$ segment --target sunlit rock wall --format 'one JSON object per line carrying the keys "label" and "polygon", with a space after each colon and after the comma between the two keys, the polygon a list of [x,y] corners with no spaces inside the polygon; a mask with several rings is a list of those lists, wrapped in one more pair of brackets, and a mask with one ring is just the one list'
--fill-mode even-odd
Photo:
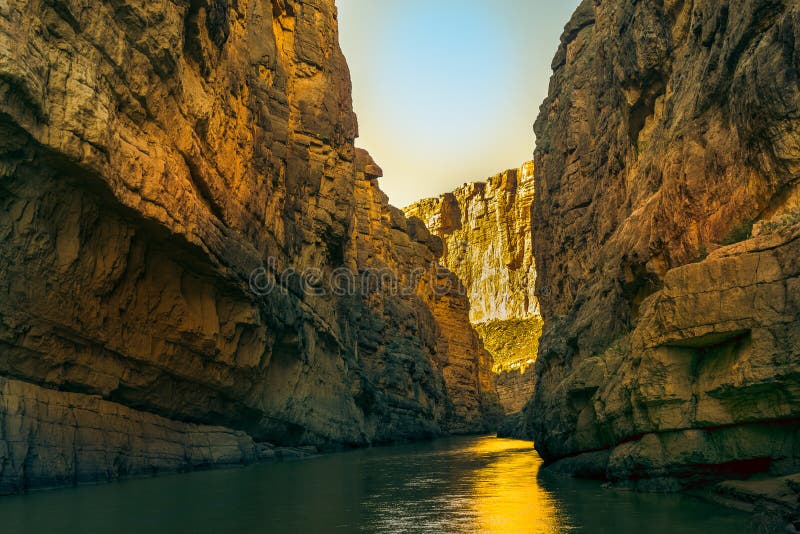
{"label": "sunlit rock wall", "polygon": [[535,358],[540,332],[538,302],[534,295],[536,272],[532,251],[531,216],[534,189],[532,161],[517,169],[508,170],[482,182],[470,183],[440,197],[421,200],[405,208],[406,215],[423,220],[434,234],[441,238],[444,246],[443,264],[459,276],[466,287],[470,303],[470,317],[493,357],[501,403],[506,412],[517,412],[527,402],[533,389],[533,373],[528,371]]}
{"label": "sunlit rock wall", "polygon": [[529,162],[518,169],[511,169],[490,178],[485,182],[470,183],[440,197],[421,200],[404,209],[406,215],[423,220],[433,233],[442,238],[444,245],[443,264],[458,275],[467,288],[471,305],[470,318],[473,323],[527,317],[538,314],[538,303],[534,293],[536,273],[532,250],[531,227],[531,208],[534,194],[533,163]]}
{"label": "sunlit rock wall", "polygon": [[[124,475],[131,455],[138,457],[129,471],[180,469],[195,463],[250,462],[249,441],[335,446],[485,429],[496,408],[496,395],[487,376],[489,363],[467,321],[466,303],[450,273],[436,270],[441,244],[384,203],[374,182],[381,170],[352,144],[358,130],[351,103],[349,74],[338,44],[334,0],[95,2],[13,0],[0,3],[0,370],[0,404],[0,488],[8,492],[44,485],[93,481]],[[335,273],[344,268],[351,278],[386,267],[394,279],[412,279],[411,267],[427,273],[403,293],[388,285],[342,293],[330,287]],[[218,444],[232,453],[194,452],[197,440]],[[57,462],[89,447],[99,451],[79,463]],[[145,427],[163,419],[170,435],[155,435]]]}

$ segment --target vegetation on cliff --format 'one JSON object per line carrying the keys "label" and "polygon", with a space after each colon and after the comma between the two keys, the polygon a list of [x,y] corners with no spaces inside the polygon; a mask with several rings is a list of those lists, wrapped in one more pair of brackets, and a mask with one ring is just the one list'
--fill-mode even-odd
{"label": "vegetation on cliff", "polygon": [[486,348],[493,355],[493,372],[498,373],[513,371],[524,373],[535,361],[543,325],[541,317],[533,316],[525,319],[517,319],[497,320],[478,323],[474,325]]}

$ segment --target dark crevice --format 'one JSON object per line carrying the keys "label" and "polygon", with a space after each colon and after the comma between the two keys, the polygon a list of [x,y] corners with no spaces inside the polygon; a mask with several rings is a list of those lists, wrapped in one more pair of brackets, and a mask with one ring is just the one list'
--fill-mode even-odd
{"label": "dark crevice", "polygon": [[184,158],[188,168],[191,179],[200,197],[211,212],[219,221],[225,222],[224,211],[215,201],[211,190],[207,182],[203,177],[198,166],[193,163],[190,158]]}
{"label": "dark crevice", "polygon": [[184,30],[184,53],[198,64],[203,77],[208,77],[215,66],[221,50],[230,35],[230,25],[228,0],[191,0],[188,8]]}

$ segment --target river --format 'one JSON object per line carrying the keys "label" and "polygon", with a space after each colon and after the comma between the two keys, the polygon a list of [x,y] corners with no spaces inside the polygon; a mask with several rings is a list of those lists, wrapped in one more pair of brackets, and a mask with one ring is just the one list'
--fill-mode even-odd
{"label": "river", "polygon": [[560,532],[673,534],[691,531],[706,534],[738,532],[747,526],[748,516],[686,495],[643,494],[603,488],[599,483],[562,478],[541,470],[541,461],[528,442],[488,437],[457,437],[428,442],[335,453],[297,462],[261,464],[244,468],[198,472],[0,498],[0,532],[92,533],[233,532],[295,533],[340,532],[431,533],[459,532],[538,533]]}

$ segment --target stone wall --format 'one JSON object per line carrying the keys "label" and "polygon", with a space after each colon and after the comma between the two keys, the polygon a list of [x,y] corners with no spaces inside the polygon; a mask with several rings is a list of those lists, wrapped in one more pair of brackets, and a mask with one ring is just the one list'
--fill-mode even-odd
{"label": "stone wall", "polygon": [[497,391],[500,403],[506,413],[516,413],[521,411],[529,400],[532,398],[535,386],[535,374],[532,366],[524,368],[500,371],[497,375],[496,380]]}
{"label": "stone wall", "polygon": [[485,182],[470,183],[440,197],[421,200],[403,209],[407,216],[420,218],[436,236],[441,237],[444,244],[443,265],[457,274],[467,288],[471,306],[470,317],[473,323],[527,317],[538,314],[538,303],[534,293],[536,272],[532,249],[531,226],[531,207],[534,195],[533,162],[528,162],[518,169],[511,169],[490,178]]}
{"label": "stone wall", "polygon": [[128,476],[147,475],[217,465],[241,465],[259,460],[258,447],[247,434],[224,428],[180,422],[137,410],[93,396],[55,391],[24,382],[0,377],[0,461],[0,495],[20,492],[33,488],[112,481]]}

